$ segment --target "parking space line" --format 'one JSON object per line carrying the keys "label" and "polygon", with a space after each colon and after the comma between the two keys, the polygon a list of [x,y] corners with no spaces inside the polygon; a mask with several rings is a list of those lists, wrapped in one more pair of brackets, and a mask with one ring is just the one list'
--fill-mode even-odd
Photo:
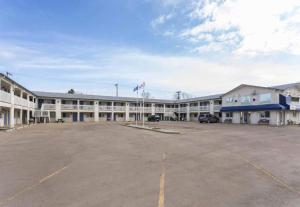
{"label": "parking space line", "polygon": [[287,184],[286,182],[274,175],[269,171],[263,167],[251,161],[245,157],[240,154],[236,153],[229,152],[232,154],[236,155],[241,160],[253,167],[257,170],[261,172],[272,179],[273,180],[281,186],[287,189],[292,192],[296,193],[300,195],[300,192],[299,192],[292,187]]}
{"label": "parking space line", "polygon": [[57,175],[68,168],[70,166],[68,165],[65,166],[48,175],[41,179],[36,183],[30,186],[26,187],[20,191],[9,197],[2,200],[0,200],[0,206],[2,206],[8,202],[13,200],[17,198],[19,196],[26,192],[31,190],[45,182],[54,176]]}
{"label": "parking space line", "polygon": [[162,166],[160,180],[160,190],[159,194],[158,207],[164,207],[165,200],[164,196],[165,184],[165,165],[166,155],[167,154],[163,153]]}

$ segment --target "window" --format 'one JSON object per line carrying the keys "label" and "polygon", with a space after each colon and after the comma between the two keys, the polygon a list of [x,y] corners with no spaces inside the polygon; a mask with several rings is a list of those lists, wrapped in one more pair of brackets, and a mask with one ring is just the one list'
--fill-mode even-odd
{"label": "window", "polygon": [[226,118],[232,118],[233,116],[233,112],[227,112],[226,114]]}
{"label": "window", "polygon": [[293,117],[296,118],[297,116],[297,111],[293,111]]}
{"label": "window", "polygon": [[267,93],[265,94],[261,94],[259,95],[259,99],[260,103],[267,103],[271,102],[272,97],[271,93]]}
{"label": "window", "polygon": [[261,118],[270,118],[270,111],[263,111],[265,112],[261,112],[260,115]]}
{"label": "window", "polygon": [[250,103],[251,101],[251,97],[249,96],[244,96],[240,97],[240,102],[243,103]]}

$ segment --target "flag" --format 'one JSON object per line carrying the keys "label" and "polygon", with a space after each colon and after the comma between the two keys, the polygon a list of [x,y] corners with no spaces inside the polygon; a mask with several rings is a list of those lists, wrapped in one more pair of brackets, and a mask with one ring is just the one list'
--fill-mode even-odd
{"label": "flag", "polygon": [[144,89],[145,85],[145,82],[143,82],[139,87],[139,89]]}
{"label": "flag", "polygon": [[135,92],[139,90],[139,86],[135,86],[137,87],[134,87],[133,92]]}

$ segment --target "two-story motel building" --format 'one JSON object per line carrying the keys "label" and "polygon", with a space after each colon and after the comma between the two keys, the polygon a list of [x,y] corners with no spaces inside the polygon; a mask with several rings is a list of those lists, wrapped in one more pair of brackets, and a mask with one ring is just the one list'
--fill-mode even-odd
{"label": "two-story motel building", "polygon": [[0,127],[6,127],[13,128],[15,125],[28,124],[30,119],[35,118],[35,121],[52,122],[62,119],[66,122],[132,121],[141,120],[144,113],[145,119],[150,115],[159,115],[162,120],[169,120],[173,118],[188,121],[197,121],[199,114],[213,114],[220,117],[223,122],[230,123],[259,124],[263,119],[265,123],[273,125],[284,125],[291,122],[296,123],[300,123],[300,83],[290,84],[273,87],[265,87],[246,85],[242,85],[224,94],[214,95],[181,100],[149,99],[145,99],[144,108],[142,105],[142,99],[127,97],[99,96],[95,95],[57,93],[36,91],[31,91],[17,83],[10,78],[0,73]]}

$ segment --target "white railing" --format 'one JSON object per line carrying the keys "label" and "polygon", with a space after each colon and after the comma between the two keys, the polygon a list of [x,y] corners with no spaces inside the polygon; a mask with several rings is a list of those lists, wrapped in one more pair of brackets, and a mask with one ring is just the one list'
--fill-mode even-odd
{"label": "white railing", "polygon": [[114,111],[121,112],[125,112],[126,110],[125,106],[114,106],[113,109]]}
{"label": "white railing", "polygon": [[43,110],[55,110],[56,109],[56,105],[54,104],[43,104],[41,108]]}
{"label": "white railing", "polygon": [[190,112],[198,112],[199,110],[198,106],[191,106],[190,108]]}
{"label": "white railing", "polygon": [[209,106],[208,105],[206,106],[199,106],[199,111],[209,111]]}
{"label": "white railing", "polygon": [[79,105],[79,110],[84,110],[93,111],[94,109],[94,105]]}
{"label": "white railing", "polygon": [[175,112],[175,108],[165,108],[165,112],[168,113],[174,113]]}
{"label": "white railing", "polygon": [[20,97],[14,95],[14,104],[16,105],[23,106],[23,99]]}
{"label": "white railing", "polygon": [[214,111],[219,111],[220,110],[222,106],[220,105],[214,105]]}
{"label": "white railing", "polygon": [[35,108],[35,103],[30,101],[29,102],[29,107],[31,108]]}
{"label": "white railing", "polygon": [[164,108],[162,107],[156,107],[155,110],[156,113],[164,113]]}
{"label": "white railing", "polygon": [[4,91],[0,90],[0,101],[8,103],[11,103],[11,94]]}
{"label": "white railing", "polygon": [[112,111],[112,106],[103,106],[99,105],[99,111],[101,112],[105,112],[110,111],[108,112]]}
{"label": "white railing", "polygon": [[62,110],[77,110],[78,108],[78,106],[77,105],[69,104],[62,104],[61,107]]}
{"label": "white railing", "polygon": [[144,112],[147,113],[152,113],[152,107],[144,107]]}

